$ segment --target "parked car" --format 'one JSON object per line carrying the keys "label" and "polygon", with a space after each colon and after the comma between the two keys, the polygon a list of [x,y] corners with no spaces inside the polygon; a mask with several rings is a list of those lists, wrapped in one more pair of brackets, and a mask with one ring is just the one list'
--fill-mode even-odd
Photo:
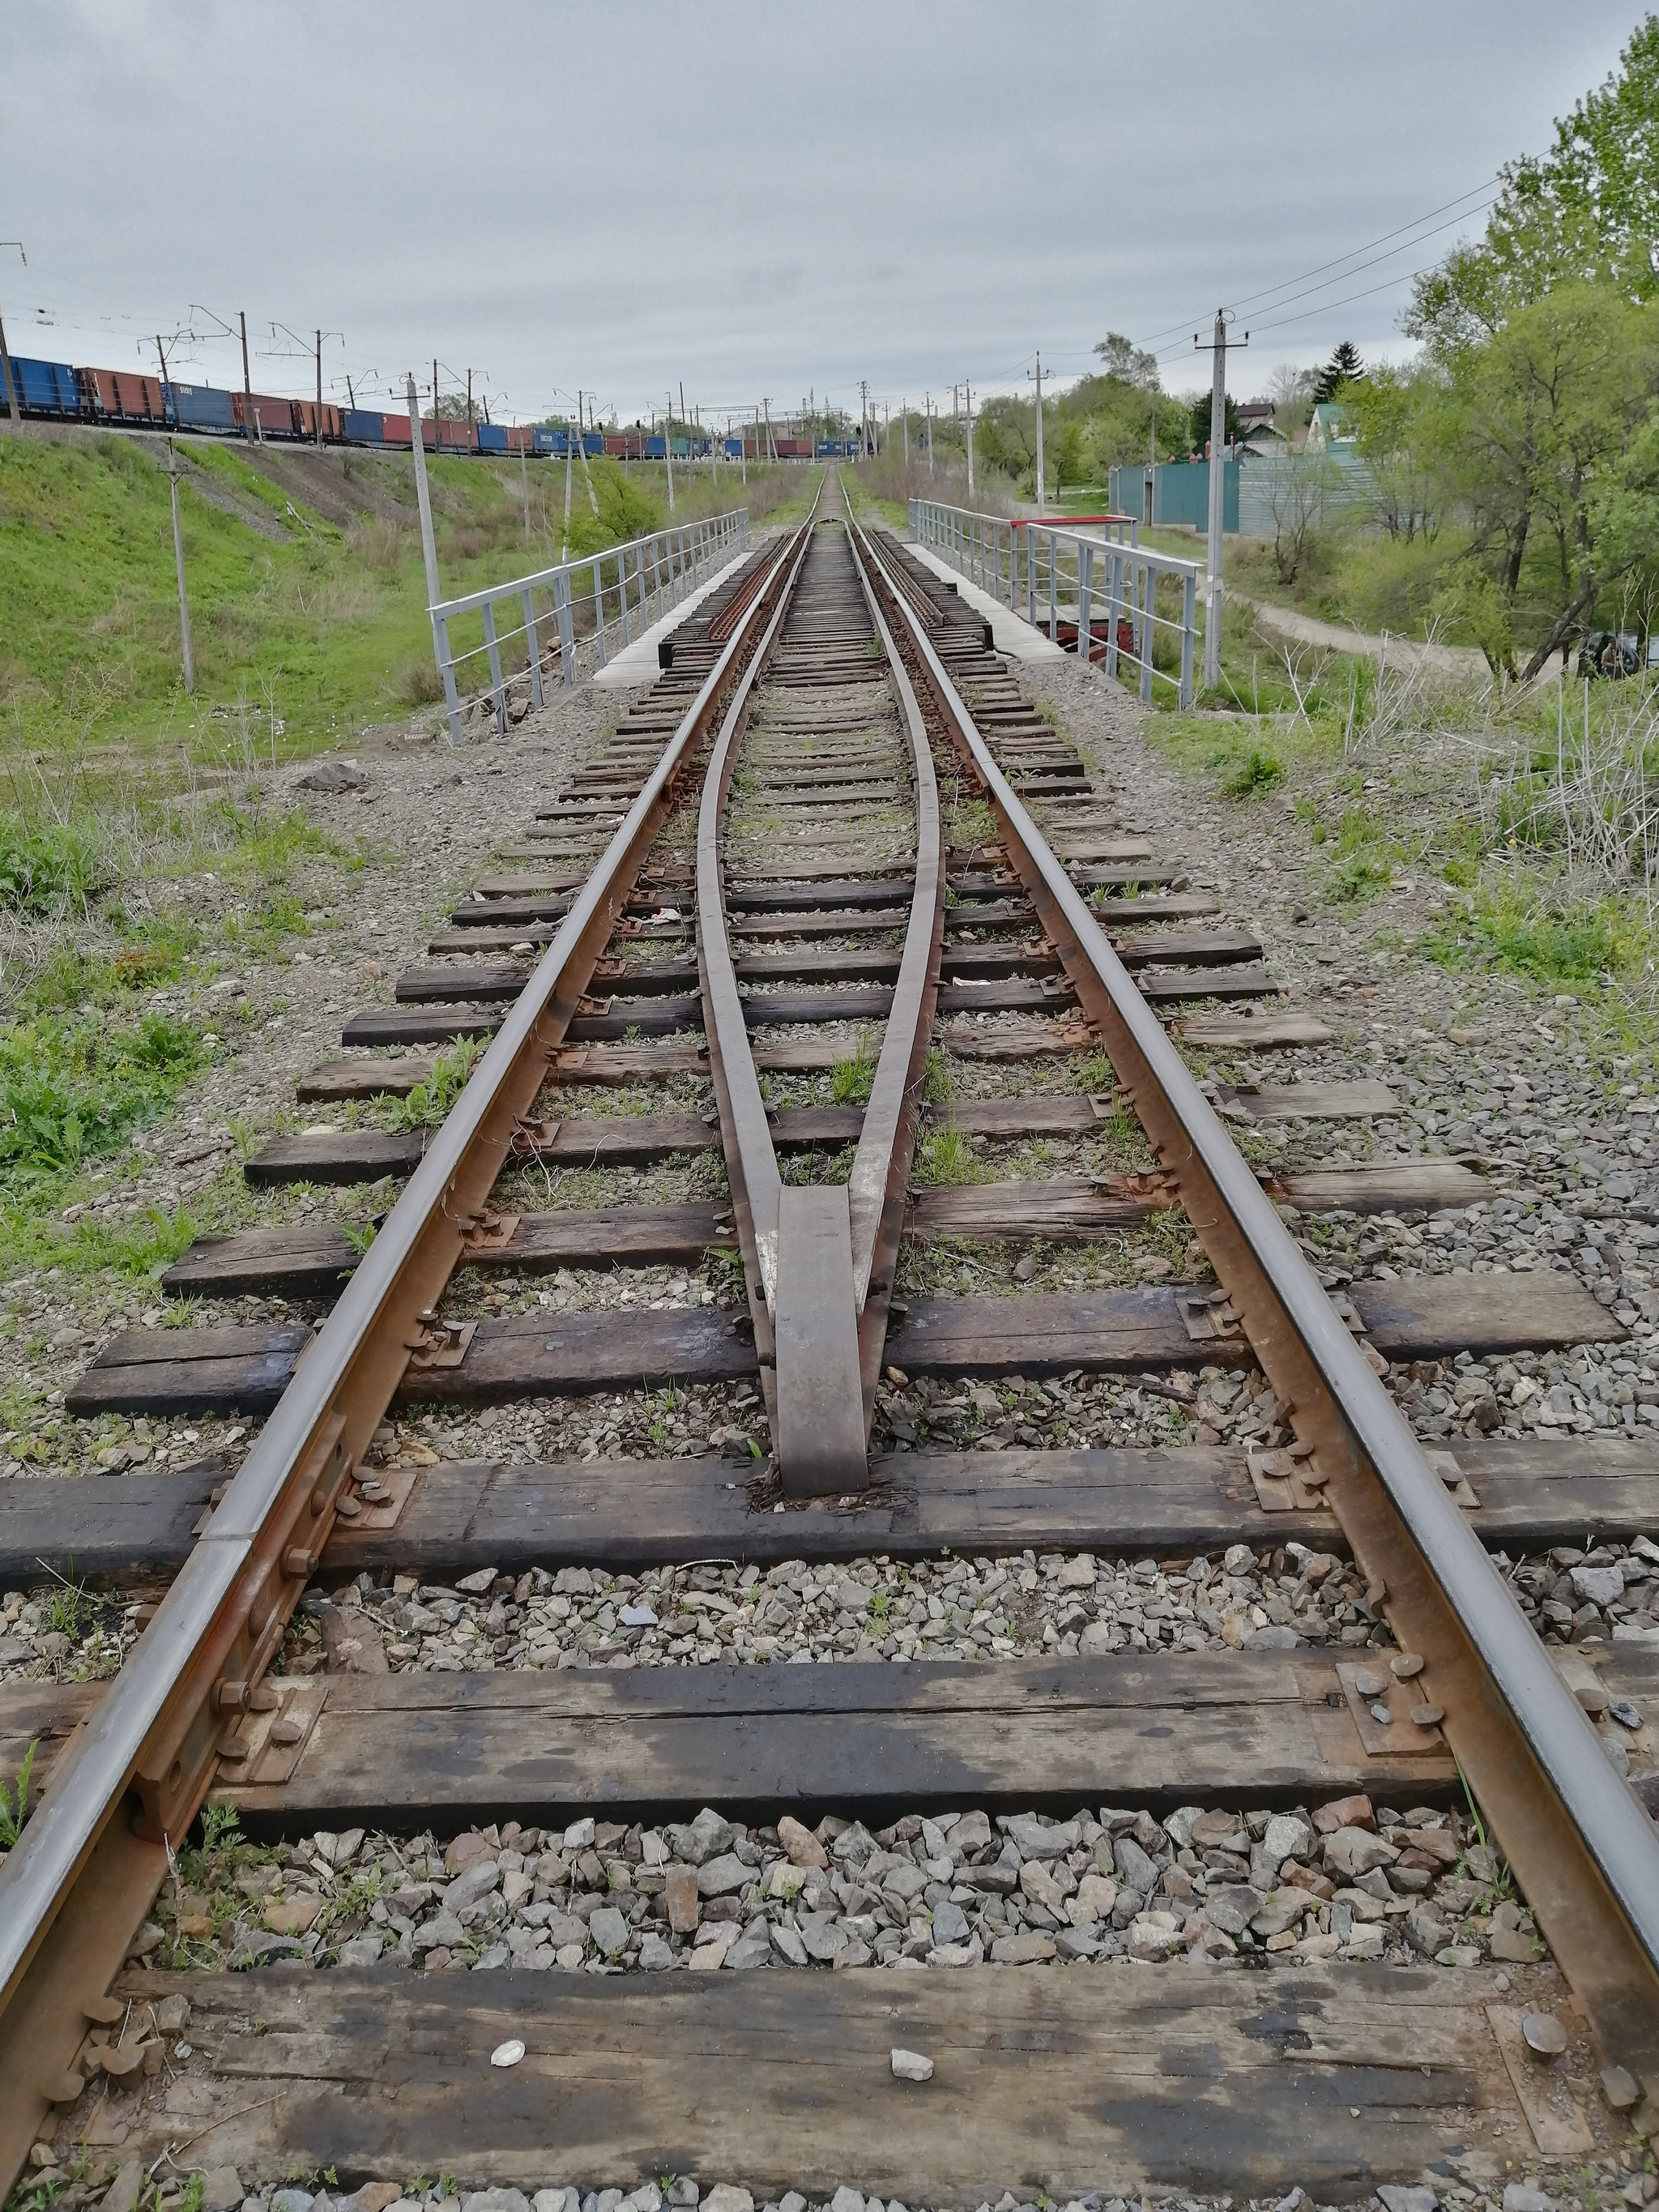
{"label": "parked car", "polygon": [[1606,629],[1589,631],[1580,648],[1577,671],[1581,678],[1595,677],[1624,678],[1636,674],[1642,665],[1641,641],[1634,633],[1618,633]]}

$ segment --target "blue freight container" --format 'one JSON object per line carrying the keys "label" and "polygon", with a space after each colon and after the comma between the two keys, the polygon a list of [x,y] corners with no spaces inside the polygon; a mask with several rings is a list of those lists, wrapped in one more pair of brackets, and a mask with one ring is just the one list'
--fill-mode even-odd
{"label": "blue freight container", "polygon": [[477,450],[482,453],[506,453],[507,449],[507,430],[504,426],[481,423],[476,426]]}
{"label": "blue freight container", "polygon": [[347,442],[374,446],[384,444],[383,419],[380,412],[359,410],[347,410],[342,414],[342,435]]}
{"label": "blue freight container", "polygon": [[594,431],[588,431],[582,434],[580,450],[591,456],[602,456],[604,452],[604,434]]}
{"label": "blue freight container", "polygon": [[542,425],[533,428],[532,450],[538,454],[564,457],[568,445],[568,432],[563,426]]}
{"label": "blue freight container", "polygon": [[665,441],[662,435],[647,435],[645,445],[645,454],[647,459],[658,459],[665,458]]}
{"label": "blue freight container", "polygon": [[79,392],[74,369],[70,365],[14,356],[10,356],[15,382],[9,397],[15,401],[21,389],[22,408],[28,413],[74,416],[79,414]]}
{"label": "blue freight container", "polygon": [[164,388],[173,418],[181,428],[216,431],[233,430],[239,427],[230,392],[225,390],[172,383]]}
{"label": "blue freight container", "polygon": [[725,457],[730,459],[737,459],[741,458],[743,451],[743,442],[739,438],[726,438],[722,443],[722,451]]}

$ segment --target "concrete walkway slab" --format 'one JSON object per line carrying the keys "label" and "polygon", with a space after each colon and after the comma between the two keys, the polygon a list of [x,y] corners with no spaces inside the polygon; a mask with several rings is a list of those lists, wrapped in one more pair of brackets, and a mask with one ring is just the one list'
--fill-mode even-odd
{"label": "concrete walkway slab", "polygon": [[1036,628],[975,585],[926,547],[907,539],[908,549],[942,579],[954,584],[965,603],[990,620],[994,644],[998,651],[1032,665],[1060,663],[1073,658]]}
{"label": "concrete walkway slab", "polygon": [[673,634],[696,606],[751,554],[763,533],[752,533],[748,544],[677,605],[672,611],[617,652],[588,679],[599,688],[629,688],[653,684],[659,674],[658,642]]}

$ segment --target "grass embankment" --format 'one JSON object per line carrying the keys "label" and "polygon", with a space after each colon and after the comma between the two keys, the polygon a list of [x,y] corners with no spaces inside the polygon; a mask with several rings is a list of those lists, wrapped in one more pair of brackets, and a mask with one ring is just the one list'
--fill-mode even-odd
{"label": "grass embankment", "polygon": [[[1152,715],[1148,738],[1172,762],[1245,809],[1260,808],[1280,846],[1304,847],[1310,898],[1348,914],[1372,945],[1408,954],[1471,986],[1482,971],[1509,975],[1583,1002],[1591,1023],[1630,1048],[1650,1044],[1659,1030],[1659,865],[1644,793],[1659,769],[1659,687],[1593,686],[1568,715],[1555,696],[1462,683],[1428,672],[1381,671],[1368,659],[1332,653],[1257,654],[1250,681],[1241,641],[1223,659],[1231,710]],[[1363,911],[1392,892],[1428,892],[1429,921],[1404,929]]]}
{"label": "grass embankment", "polygon": [[[211,754],[214,727],[240,706],[288,750],[310,750],[405,713],[435,695],[410,456],[182,441],[181,513],[197,684],[193,700],[183,692],[168,488],[161,441],[88,433],[84,437],[0,439],[0,721],[14,741],[55,753],[76,744],[185,746]],[[563,463],[428,455],[441,588],[455,595],[558,562],[565,539]],[[591,552],[656,529],[667,520],[665,471],[597,459],[573,471],[568,544],[573,555]],[[725,469],[676,474],[676,521],[742,505],[744,488]],[[747,497],[757,514],[796,497],[795,471],[752,471]],[[476,636],[457,624],[456,647],[478,642]]]}

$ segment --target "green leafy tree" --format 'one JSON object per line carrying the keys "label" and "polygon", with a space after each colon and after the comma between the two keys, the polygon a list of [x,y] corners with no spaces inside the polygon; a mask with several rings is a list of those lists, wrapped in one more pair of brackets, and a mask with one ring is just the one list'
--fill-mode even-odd
{"label": "green leafy tree", "polygon": [[[1544,634],[1524,671],[1529,678],[1589,624],[1599,592],[1624,576],[1641,554],[1629,519],[1644,511],[1646,435],[1659,368],[1659,334],[1652,311],[1636,307],[1610,283],[1565,282],[1509,316],[1491,340],[1460,353],[1423,446],[1472,525],[1470,551],[1514,611],[1529,560],[1545,621]],[[1608,520],[1619,526],[1605,547],[1601,531]]]}
{"label": "green leafy tree", "polygon": [[1149,391],[1158,390],[1160,382],[1156,354],[1135,348],[1131,341],[1121,332],[1109,332],[1107,337],[1095,345],[1093,351],[1103,362],[1104,376]]}
{"label": "green leafy tree", "polygon": [[1495,334],[1512,313],[1539,300],[1559,282],[1601,278],[1638,302],[1659,293],[1659,17],[1650,13],[1637,28],[1620,56],[1620,67],[1556,125],[1554,144],[1541,156],[1525,155],[1500,170],[1500,191],[1481,240],[1456,247],[1437,268],[1416,280],[1405,328],[1442,362]]}
{"label": "green leafy tree", "polygon": [[1360,454],[1366,465],[1373,488],[1376,519],[1390,538],[1407,544],[1435,538],[1440,518],[1439,486],[1431,457],[1436,443],[1435,418],[1444,403],[1443,384],[1429,369],[1402,370],[1384,364],[1346,391],[1343,401],[1352,416]]}

